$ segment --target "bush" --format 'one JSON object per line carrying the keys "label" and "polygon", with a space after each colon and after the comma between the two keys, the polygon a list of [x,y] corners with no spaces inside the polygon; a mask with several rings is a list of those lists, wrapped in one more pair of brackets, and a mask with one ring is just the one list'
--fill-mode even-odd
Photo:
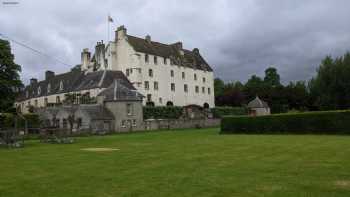
{"label": "bush", "polygon": [[283,133],[298,134],[350,134],[350,111],[325,111],[321,112],[311,112],[292,114],[278,114],[265,116],[251,117],[247,116],[227,117],[223,117],[221,124],[221,133],[236,133],[259,134],[279,134]]}
{"label": "bush", "polygon": [[162,106],[153,107],[149,106],[145,106],[144,108],[143,106],[143,115],[144,119],[178,119],[182,114],[183,107],[182,109],[182,107],[168,106],[170,107]]}
{"label": "bush", "polygon": [[[14,128],[15,126],[15,115],[10,113],[2,113],[4,114],[0,114],[0,128]],[[40,127],[40,123],[39,116],[36,114],[24,114],[23,116],[25,117],[28,122],[28,128],[36,128]],[[21,118],[19,116],[18,121],[18,127],[20,128],[24,128],[25,125],[25,121]]]}
{"label": "bush", "polygon": [[234,116],[247,115],[247,109],[244,107],[216,107],[212,109],[211,108],[214,117],[216,118],[220,118],[224,116]]}

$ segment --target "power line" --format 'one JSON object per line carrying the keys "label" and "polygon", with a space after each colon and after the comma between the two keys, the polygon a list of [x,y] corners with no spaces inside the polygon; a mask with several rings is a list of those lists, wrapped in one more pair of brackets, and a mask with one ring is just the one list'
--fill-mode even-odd
{"label": "power line", "polygon": [[33,52],[37,52],[36,53],[45,57],[56,61],[60,63],[65,65],[73,67],[72,66],[74,65],[68,64],[55,57],[49,55],[40,51],[29,46],[21,42],[15,40],[1,33],[0,32],[0,36],[13,42],[21,46],[33,51]]}

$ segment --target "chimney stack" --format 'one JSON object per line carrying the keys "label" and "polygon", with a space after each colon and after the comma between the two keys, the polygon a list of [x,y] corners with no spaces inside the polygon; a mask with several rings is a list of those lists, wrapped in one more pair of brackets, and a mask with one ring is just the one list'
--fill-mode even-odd
{"label": "chimney stack", "polygon": [[199,54],[199,49],[198,48],[194,48],[193,51],[195,54]]}
{"label": "chimney stack", "polygon": [[55,75],[56,74],[52,71],[47,70],[45,73],[45,80],[48,80],[54,77]]}
{"label": "chimney stack", "polygon": [[38,82],[36,78],[31,78],[30,81],[30,85],[38,84],[36,83]]}
{"label": "chimney stack", "polygon": [[85,48],[85,50],[84,48],[81,54],[81,68],[82,72],[83,70],[87,70],[90,62],[90,57],[91,55],[88,49],[89,48]]}
{"label": "chimney stack", "polygon": [[145,40],[146,38],[146,41],[150,43],[151,41],[151,36],[150,35],[146,35]]}
{"label": "chimney stack", "polygon": [[125,38],[127,34],[127,30],[124,26],[123,24],[122,26],[118,27],[116,31],[115,32],[115,41],[122,39],[123,39]]}

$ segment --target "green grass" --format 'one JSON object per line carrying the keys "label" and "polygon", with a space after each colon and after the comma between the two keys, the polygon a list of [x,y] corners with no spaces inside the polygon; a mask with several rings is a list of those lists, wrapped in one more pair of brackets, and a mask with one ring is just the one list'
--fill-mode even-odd
{"label": "green grass", "polygon": [[[73,196],[96,196],[100,197],[109,196],[202,196],[280,196],[284,197],[311,196],[319,197],[350,196],[350,136],[308,135],[218,135],[219,129],[205,129],[201,130],[186,130],[170,131],[78,138],[76,143],[63,145],[57,144],[43,144],[36,141],[27,141],[24,149],[0,149],[0,196],[9,197],[48,196],[52,197]],[[80,149],[96,147],[120,148],[118,152],[88,152]]]}

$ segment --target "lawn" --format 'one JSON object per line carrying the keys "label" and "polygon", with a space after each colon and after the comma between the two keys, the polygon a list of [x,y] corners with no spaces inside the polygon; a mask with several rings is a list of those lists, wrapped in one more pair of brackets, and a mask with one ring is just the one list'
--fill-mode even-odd
{"label": "lawn", "polygon": [[[37,141],[27,141],[24,149],[0,149],[0,196],[10,197],[31,196],[59,197],[76,196],[149,196],[153,197],[158,196],[240,196],[244,197],[257,196],[289,196],[293,197],[302,196],[328,197],[335,196],[350,196],[350,136],[308,135],[218,135],[219,129],[203,129],[201,130],[184,130],[126,134],[107,136],[99,136],[78,138],[75,144],[44,144]],[[97,152],[81,150],[85,148],[113,148],[118,150],[106,152],[102,151]]]}

